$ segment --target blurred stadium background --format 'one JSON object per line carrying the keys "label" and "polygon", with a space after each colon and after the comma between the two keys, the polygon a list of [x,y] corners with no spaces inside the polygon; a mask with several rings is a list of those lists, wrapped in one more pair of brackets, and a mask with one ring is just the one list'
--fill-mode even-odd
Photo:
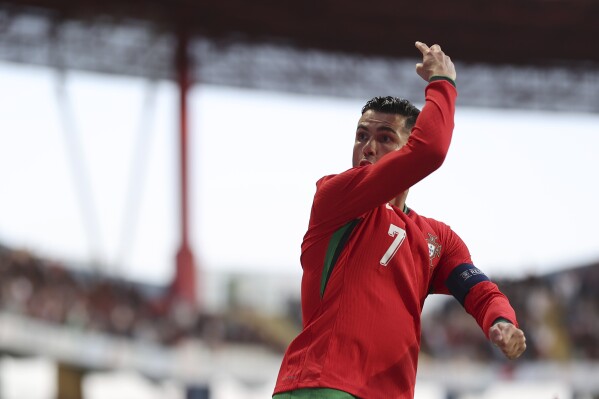
{"label": "blurred stadium background", "polygon": [[[469,77],[460,84],[459,104],[468,106],[598,114],[599,110],[599,54],[597,50],[599,2],[589,0],[480,2],[460,0],[449,5],[436,1],[412,4],[382,0],[368,5],[353,1],[296,2],[186,1],[1,0],[0,5],[0,62],[35,65],[57,72],[58,81],[72,70],[172,82],[178,87],[178,124],[172,131],[179,136],[179,186],[180,240],[172,280],[154,284],[127,278],[93,258],[80,264],[0,242],[0,399],[71,399],[130,398],[217,399],[270,397],[283,351],[301,327],[298,275],[235,271],[205,272],[189,240],[188,195],[188,136],[187,92],[195,83],[270,91],[364,99],[388,90],[389,81],[402,82],[402,96],[419,99],[424,87],[413,80],[413,41],[442,42],[458,65],[460,75]],[[463,399],[522,398],[599,399],[599,258],[583,263],[573,254],[571,264],[561,269],[496,280],[515,306],[530,345],[522,361],[507,362],[486,342],[478,327],[455,301],[435,299],[425,311],[416,399]],[[65,108],[58,94],[58,108]]]}

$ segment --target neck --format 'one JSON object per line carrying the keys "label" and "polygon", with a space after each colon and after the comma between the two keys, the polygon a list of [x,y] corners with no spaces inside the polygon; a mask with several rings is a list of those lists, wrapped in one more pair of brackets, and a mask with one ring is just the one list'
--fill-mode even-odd
{"label": "neck", "polygon": [[407,197],[408,193],[408,189],[402,193],[389,202],[400,209],[405,210],[405,204]]}

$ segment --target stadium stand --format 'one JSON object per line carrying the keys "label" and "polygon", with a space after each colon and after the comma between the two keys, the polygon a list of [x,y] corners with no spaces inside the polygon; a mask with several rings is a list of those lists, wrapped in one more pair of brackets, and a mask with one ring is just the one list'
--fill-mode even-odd
{"label": "stadium stand", "polygon": [[[6,247],[0,247],[0,311],[17,314],[82,331],[94,331],[168,346],[176,344],[183,338],[192,337],[203,339],[207,343],[214,346],[224,342],[258,344],[281,352],[287,343],[279,338],[281,326],[245,309],[232,309],[221,314],[193,313],[182,303],[166,303],[168,289],[136,283],[65,267],[59,263],[37,257],[27,251],[10,249]],[[289,337],[290,332],[286,331],[284,336]]]}
{"label": "stadium stand", "polygon": [[[216,369],[230,373],[210,382],[214,397],[239,397],[227,392],[244,381],[251,381],[257,392],[269,391],[282,352],[301,326],[298,297],[282,298],[281,315],[266,314],[234,290],[239,288],[239,276],[230,276],[227,296],[232,299],[222,311],[194,312],[179,303],[168,302],[168,289],[104,276],[40,257],[29,252],[0,245],[0,358],[48,358],[56,361],[58,397],[62,399],[81,399],[90,377],[107,370],[136,371],[150,381],[182,381],[189,396],[199,389],[201,399],[209,397],[206,377]],[[451,298],[424,314],[421,364],[418,385],[423,393],[428,388],[440,393],[425,398],[469,398],[468,393],[489,390],[500,380],[515,384],[528,383],[534,389],[549,387],[548,382],[555,381],[568,395],[560,399],[599,398],[599,383],[588,377],[596,373],[599,356],[599,295],[594,288],[599,282],[599,262],[544,275],[496,281],[510,298],[528,335],[528,349],[522,362],[509,363],[486,340],[471,317]],[[480,375],[477,379],[469,378],[474,371]]]}
{"label": "stadium stand", "polygon": [[[168,289],[108,277],[66,267],[59,263],[37,257],[26,251],[0,247],[0,310],[84,331],[94,331],[170,346],[187,337],[198,338],[213,346],[226,342],[261,345],[280,352],[300,328],[299,303],[290,299],[285,317],[265,316],[255,309],[237,305],[221,313],[193,313],[180,304],[167,307],[164,299]],[[599,262],[540,276],[531,276],[521,279],[497,280],[498,284],[511,300],[516,310],[522,327],[528,333],[528,348],[524,357],[530,360],[599,360],[599,293],[593,288],[599,286]],[[423,322],[423,354],[441,359],[466,357],[483,361],[502,359],[486,341],[479,328],[456,301],[448,300],[441,306],[425,315]]]}

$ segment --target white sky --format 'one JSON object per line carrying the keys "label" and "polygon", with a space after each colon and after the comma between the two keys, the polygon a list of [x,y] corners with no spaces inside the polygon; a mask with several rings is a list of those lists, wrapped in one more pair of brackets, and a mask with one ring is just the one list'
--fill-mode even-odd
{"label": "white sky", "polygon": [[[142,80],[71,72],[66,78],[73,134],[81,151],[69,152],[68,136],[56,96],[58,81],[52,70],[0,62],[0,243],[30,249],[41,255],[82,263],[98,257],[107,271],[143,281],[164,284],[170,279],[179,237],[177,137],[177,93],[173,85],[163,82],[156,86],[154,108],[148,113],[142,112],[148,84]],[[190,107],[192,239],[198,264],[204,269],[299,273],[299,248],[307,223],[316,180],[326,174],[337,173],[350,168],[354,129],[364,100],[303,96],[199,85],[191,92]],[[468,244],[476,264],[492,276],[519,276],[569,267],[599,259],[599,185],[598,181],[599,115],[463,108],[458,104],[454,140],[446,161],[440,170],[412,189],[407,204],[421,214],[449,223]],[[90,190],[98,234],[92,245],[83,217],[71,155],[82,159]],[[139,154],[145,154],[145,167],[131,180],[133,165]],[[140,202],[125,211],[131,181],[136,181],[133,192]],[[423,98],[409,99],[420,105]]]}

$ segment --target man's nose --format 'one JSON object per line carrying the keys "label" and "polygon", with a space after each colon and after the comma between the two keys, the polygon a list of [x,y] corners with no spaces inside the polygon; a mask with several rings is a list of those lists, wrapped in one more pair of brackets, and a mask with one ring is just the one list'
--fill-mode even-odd
{"label": "man's nose", "polygon": [[376,143],[374,140],[370,139],[365,144],[363,148],[363,155],[368,156],[377,154],[376,153]]}

